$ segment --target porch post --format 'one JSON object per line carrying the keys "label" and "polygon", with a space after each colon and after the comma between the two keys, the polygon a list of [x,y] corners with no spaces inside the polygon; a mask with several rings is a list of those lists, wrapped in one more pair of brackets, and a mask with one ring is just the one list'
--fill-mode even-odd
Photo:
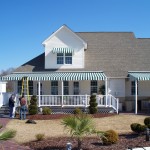
{"label": "porch post", "polygon": [[105,90],[106,100],[106,104],[105,104],[107,108],[107,104],[108,92],[108,81],[107,83],[108,79],[109,78],[106,78],[105,83]]}
{"label": "porch post", "polygon": [[137,78],[135,81],[135,114],[137,114]]}
{"label": "porch post", "polygon": [[40,93],[41,89],[39,88],[41,88],[40,84],[41,85],[39,80],[38,85],[38,98],[39,96],[38,100],[39,98],[38,104],[39,102],[39,108],[40,106],[40,100],[41,96]]}
{"label": "porch post", "polygon": [[61,81],[62,85],[62,89],[61,87],[62,91],[62,104],[61,104],[63,108],[63,81]]}

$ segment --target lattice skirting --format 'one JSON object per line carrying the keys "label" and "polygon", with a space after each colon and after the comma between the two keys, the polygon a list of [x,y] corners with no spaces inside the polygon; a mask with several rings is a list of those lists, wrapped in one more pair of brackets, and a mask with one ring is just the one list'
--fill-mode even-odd
{"label": "lattice skirting", "polygon": [[[74,111],[76,107],[68,107],[70,108],[66,107],[61,107],[63,108],[59,107],[50,107],[51,111],[52,109],[52,114],[73,114]],[[109,107],[105,108],[104,106],[104,108],[102,107],[100,108],[98,108],[98,113],[113,113],[116,112],[112,109],[114,108]],[[87,108],[80,107],[80,108],[83,112],[88,113],[89,111],[89,109]]]}

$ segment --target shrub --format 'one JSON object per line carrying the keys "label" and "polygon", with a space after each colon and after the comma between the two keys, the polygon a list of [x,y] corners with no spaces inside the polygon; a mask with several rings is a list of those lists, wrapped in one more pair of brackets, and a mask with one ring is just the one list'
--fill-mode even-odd
{"label": "shrub", "polygon": [[75,114],[82,114],[83,113],[81,109],[79,108],[74,108],[76,109],[72,112]]}
{"label": "shrub", "polygon": [[144,124],[147,125],[149,125],[150,123],[150,117],[146,117],[144,120]]}
{"label": "shrub", "polygon": [[90,114],[93,114],[97,113],[98,109],[97,108],[98,103],[97,105],[96,101],[96,95],[91,95],[89,105],[90,103],[89,110]]}
{"label": "shrub", "polygon": [[36,139],[39,141],[43,140],[45,138],[45,134],[36,134]]}
{"label": "shrub", "polygon": [[132,131],[133,131],[139,134],[145,131],[147,127],[146,125],[142,125],[138,123],[132,123],[130,126]]}
{"label": "shrub", "polygon": [[34,94],[31,98],[29,108],[28,108],[30,116],[31,115],[33,115],[38,113],[37,99],[37,98]]}
{"label": "shrub", "polygon": [[141,124],[138,123],[132,123],[130,126],[132,131],[137,132],[137,126]]}
{"label": "shrub", "polygon": [[43,115],[48,115],[52,113],[52,110],[48,107],[44,107],[42,111]]}
{"label": "shrub", "polygon": [[107,145],[111,145],[112,144],[117,143],[118,139],[118,133],[116,131],[112,130],[109,130],[104,133],[104,137],[102,137],[103,144]]}
{"label": "shrub", "polygon": [[99,93],[103,95],[105,95],[105,85],[101,85],[99,88]]}

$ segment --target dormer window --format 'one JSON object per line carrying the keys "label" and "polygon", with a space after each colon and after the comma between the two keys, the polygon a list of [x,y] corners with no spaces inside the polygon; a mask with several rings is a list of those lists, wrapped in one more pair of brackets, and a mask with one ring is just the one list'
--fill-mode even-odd
{"label": "dormer window", "polygon": [[72,64],[72,53],[57,53],[57,64]]}

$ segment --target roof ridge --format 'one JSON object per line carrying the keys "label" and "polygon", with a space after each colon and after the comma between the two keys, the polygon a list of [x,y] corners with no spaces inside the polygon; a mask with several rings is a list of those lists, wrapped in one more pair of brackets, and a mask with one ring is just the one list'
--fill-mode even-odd
{"label": "roof ridge", "polygon": [[91,31],[85,32],[87,31],[83,32],[74,32],[77,33],[135,33],[131,31],[95,31],[89,32]]}

